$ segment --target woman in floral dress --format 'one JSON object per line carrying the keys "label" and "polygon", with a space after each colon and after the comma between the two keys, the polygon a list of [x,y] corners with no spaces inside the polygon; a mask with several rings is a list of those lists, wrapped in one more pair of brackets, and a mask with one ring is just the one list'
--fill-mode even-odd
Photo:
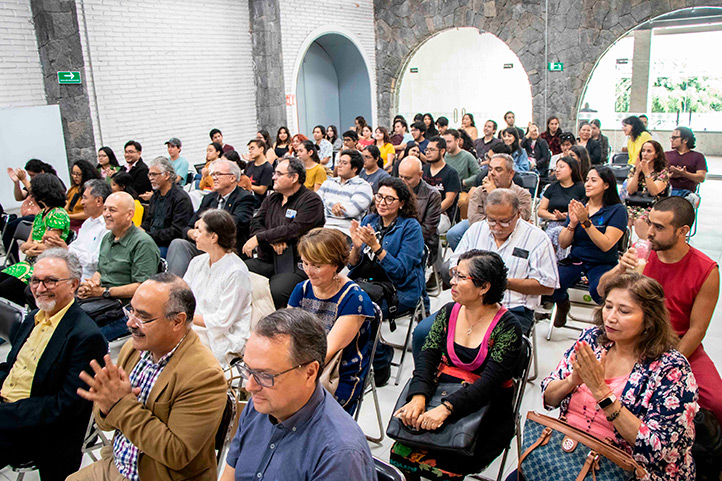
{"label": "woman in floral dress", "polygon": [[[647,219],[653,205],[658,199],[668,196],[668,187],[670,174],[668,168],[668,164],[662,147],[657,141],[649,140],[642,145],[639,162],[632,166],[627,179],[627,194],[632,197],[626,200],[630,227],[634,226],[636,234],[642,239],[646,239],[648,231]],[[633,201],[635,194],[645,194],[649,196],[649,202]]]}

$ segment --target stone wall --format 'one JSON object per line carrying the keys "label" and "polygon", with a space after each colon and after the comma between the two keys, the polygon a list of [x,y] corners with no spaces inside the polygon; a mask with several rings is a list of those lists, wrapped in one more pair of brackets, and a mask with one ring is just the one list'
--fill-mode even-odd
{"label": "stone wall", "polygon": [[[564,62],[564,71],[548,73],[548,90],[544,86],[546,64],[544,56],[545,2],[541,0],[401,0],[395,1],[375,0],[377,84],[379,123],[388,125],[395,112],[397,84],[406,65],[418,47],[436,33],[455,27],[474,27],[493,34],[505,42],[518,56],[529,77],[533,100],[533,114],[536,122],[544,124],[546,115],[556,114],[561,117],[563,125],[573,125],[577,110],[585,84],[597,60],[614,41],[639,24],[656,16],[683,8],[695,6],[721,6],[722,2],[718,0],[704,2],[691,0],[549,0],[548,25],[549,62]],[[484,61],[481,55],[473,61]],[[545,99],[547,108],[544,113]]]}

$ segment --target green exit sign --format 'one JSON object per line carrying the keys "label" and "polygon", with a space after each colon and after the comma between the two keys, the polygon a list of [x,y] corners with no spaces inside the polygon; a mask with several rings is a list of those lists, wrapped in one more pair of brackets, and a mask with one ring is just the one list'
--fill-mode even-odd
{"label": "green exit sign", "polygon": [[548,65],[548,70],[552,72],[557,71],[563,71],[563,63],[559,62],[549,62]]}
{"label": "green exit sign", "polygon": [[81,82],[80,71],[57,71],[58,81],[59,84],[80,84]]}

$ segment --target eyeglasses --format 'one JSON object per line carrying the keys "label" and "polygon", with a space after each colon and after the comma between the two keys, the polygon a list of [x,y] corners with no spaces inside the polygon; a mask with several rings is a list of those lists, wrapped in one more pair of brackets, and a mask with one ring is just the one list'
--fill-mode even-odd
{"label": "eyeglasses", "polygon": [[274,171],[272,175],[274,177],[279,177],[285,175],[290,175],[290,173],[288,172],[284,172]]}
{"label": "eyeglasses", "polygon": [[317,274],[321,271],[321,267],[308,264],[304,262],[299,262],[297,266],[300,269],[307,273],[310,272]]}
{"label": "eyeglasses", "polygon": [[40,279],[36,277],[31,277],[28,284],[32,287],[36,287],[41,283],[47,289],[51,289],[55,288],[58,282],[67,281],[73,278],[59,278],[61,279],[52,278]]}
{"label": "eyeglasses", "polygon": [[394,203],[395,201],[399,200],[398,198],[391,196],[385,196],[379,193],[378,193],[374,195],[374,197],[377,202],[382,203],[386,205],[390,205]]}
{"label": "eyeglasses", "polygon": [[452,280],[459,281],[464,281],[468,279],[475,280],[479,281],[478,280],[478,279],[471,276],[462,275],[458,273],[457,267],[455,267],[450,269],[450,275]]}
{"label": "eyeglasses", "polygon": [[440,149],[432,147],[427,147],[427,152],[439,152],[440,150]]}
{"label": "eyeglasses", "polygon": [[275,382],[275,378],[284,374],[292,371],[308,364],[314,361],[308,361],[285,370],[276,374],[271,374],[264,372],[251,369],[243,362],[236,364],[243,379],[247,381],[252,377],[256,383],[265,388],[270,388],[274,386]]}
{"label": "eyeglasses", "polygon": [[148,175],[149,178],[154,178],[163,174],[164,173],[159,173],[149,172]]}
{"label": "eyeglasses", "polygon": [[512,217],[506,220],[500,221],[502,220],[494,220],[487,217],[487,224],[492,227],[497,225],[497,224],[501,227],[505,228],[511,226],[513,222],[513,220],[516,215],[515,213]]}
{"label": "eyeglasses", "polygon": [[125,315],[128,319],[132,319],[138,328],[142,328],[145,325],[166,316],[158,316],[158,317],[146,320],[141,318],[135,313],[135,309],[131,306],[125,306],[122,310]]}
{"label": "eyeglasses", "polygon": [[337,165],[350,165],[350,162],[349,161],[345,161],[339,160],[337,163]]}
{"label": "eyeglasses", "polygon": [[674,135],[670,137],[670,140],[673,140],[681,138],[681,136],[674,136]]}
{"label": "eyeglasses", "polygon": [[224,173],[214,172],[210,174],[211,177],[215,179],[218,178],[222,176],[227,176],[225,175],[231,176],[235,174],[229,173]]}

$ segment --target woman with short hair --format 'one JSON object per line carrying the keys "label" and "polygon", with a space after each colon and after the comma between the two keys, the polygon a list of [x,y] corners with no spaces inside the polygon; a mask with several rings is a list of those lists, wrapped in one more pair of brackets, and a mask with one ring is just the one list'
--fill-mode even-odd
{"label": "woman with short hair", "polygon": [[626,149],[629,156],[628,164],[635,164],[639,159],[642,145],[647,141],[652,140],[652,135],[647,131],[643,122],[636,116],[629,116],[622,121],[622,129],[624,133],[628,138]]}

